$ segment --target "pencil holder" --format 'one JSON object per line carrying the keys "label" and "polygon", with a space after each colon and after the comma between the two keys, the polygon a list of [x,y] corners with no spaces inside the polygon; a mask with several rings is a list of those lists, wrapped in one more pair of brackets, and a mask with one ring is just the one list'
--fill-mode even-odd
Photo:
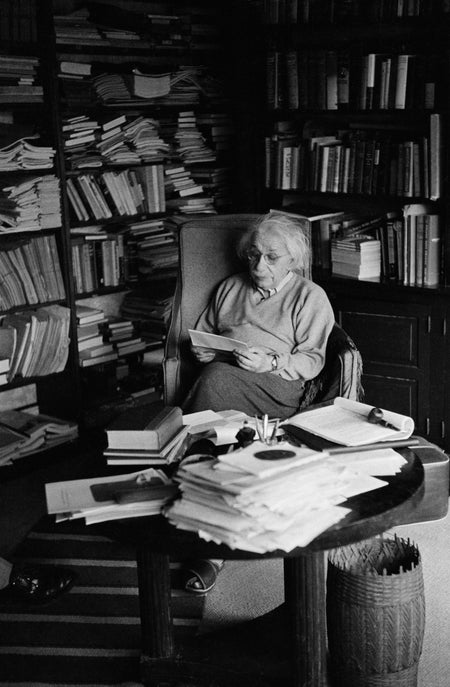
{"label": "pencil holder", "polygon": [[416,687],[419,661],[422,649],[425,620],[425,607],[423,579],[420,555],[417,547],[408,540],[382,537],[333,550],[329,553],[327,581],[327,625],[332,685],[350,687]]}

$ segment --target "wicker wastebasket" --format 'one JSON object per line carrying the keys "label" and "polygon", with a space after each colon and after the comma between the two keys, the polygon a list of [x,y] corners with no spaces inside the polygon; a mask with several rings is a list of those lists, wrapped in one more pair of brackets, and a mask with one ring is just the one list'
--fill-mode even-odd
{"label": "wicker wastebasket", "polygon": [[332,684],[345,687],[416,687],[419,661],[422,649],[425,620],[425,605],[422,569],[418,548],[411,542],[398,537],[390,538],[381,537],[333,550],[329,553],[327,581],[327,616],[328,638]]}

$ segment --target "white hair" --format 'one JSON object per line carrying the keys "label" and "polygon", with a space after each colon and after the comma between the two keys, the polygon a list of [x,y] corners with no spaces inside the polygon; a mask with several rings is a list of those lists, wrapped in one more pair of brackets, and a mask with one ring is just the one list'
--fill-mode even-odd
{"label": "white hair", "polygon": [[294,269],[302,270],[309,261],[310,248],[308,237],[302,224],[301,220],[283,213],[274,211],[263,215],[240,236],[236,247],[238,255],[241,259],[245,259],[246,252],[254,240],[256,235],[263,235],[276,233],[281,237],[286,247],[286,250],[293,260],[294,264]]}

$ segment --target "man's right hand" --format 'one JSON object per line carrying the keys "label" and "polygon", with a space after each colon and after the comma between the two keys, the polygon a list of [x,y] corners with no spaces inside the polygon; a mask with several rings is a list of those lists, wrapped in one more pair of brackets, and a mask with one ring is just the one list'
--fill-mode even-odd
{"label": "man's right hand", "polygon": [[195,346],[191,346],[191,350],[194,356],[198,362],[203,363],[207,363],[211,362],[215,359],[216,355],[216,350],[204,347]]}

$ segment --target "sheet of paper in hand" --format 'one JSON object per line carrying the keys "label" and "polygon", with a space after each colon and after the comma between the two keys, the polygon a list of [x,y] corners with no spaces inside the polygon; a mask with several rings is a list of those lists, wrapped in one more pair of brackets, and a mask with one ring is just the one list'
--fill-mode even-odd
{"label": "sheet of paper in hand", "polygon": [[238,340],[223,336],[197,330],[188,329],[192,344],[195,346],[203,347],[225,352],[231,352],[235,350],[248,349],[248,345],[244,342]]}
{"label": "sheet of paper in hand", "polygon": [[331,405],[315,408],[298,414],[288,419],[286,423],[300,428],[325,439],[346,446],[361,446],[377,442],[408,439],[414,431],[414,420],[407,416],[383,409],[374,408],[370,405],[339,397]]}

